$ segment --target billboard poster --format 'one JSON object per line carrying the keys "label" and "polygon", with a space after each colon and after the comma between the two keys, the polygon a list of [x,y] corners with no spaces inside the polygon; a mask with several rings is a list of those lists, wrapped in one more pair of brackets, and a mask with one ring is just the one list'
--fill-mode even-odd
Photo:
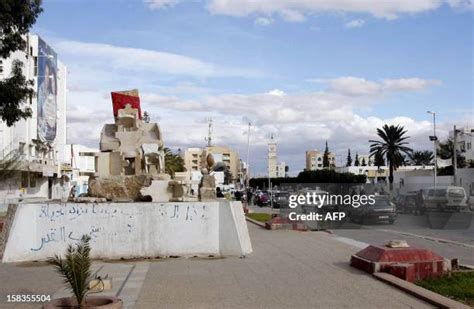
{"label": "billboard poster", "polygon": [[37,121],[38,139],[44,142],[53,143],[56,137],[57,123],[57,55],[52,48],[45,43],[40,37],[38,40],[38,83],[37,96],[38,100],[37,107]]}

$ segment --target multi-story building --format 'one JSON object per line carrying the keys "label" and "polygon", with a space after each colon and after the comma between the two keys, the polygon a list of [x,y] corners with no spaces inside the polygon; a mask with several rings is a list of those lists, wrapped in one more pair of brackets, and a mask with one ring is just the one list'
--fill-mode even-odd
{"label": "multi-story building", "polygon": [[[373,166],[351,166],[349,167],[336,167],[336,171],[340,173],[351,173],[357,175],[365,175],[367,178],[367,183],[373,183],[375,184],[381,181],[385,182],[388,181],[389,173],[389,166],[379,166],[381,167]],[[431,171],[435,168],[432,166],[401,166],[397,168],[396,172],[402,172],[418,170],[419,171]]]}
{"label": "multi-story building", "polygon": [[284,161],[278,161],[277,150],[277,144],[272,134],[269,144],[268,142],[268,177],[271,178],[283,177],[287,176],[285,170],[286,166]]}
{"label": "multi-story building", "polygon": [[200,171],[201,165],[201,161],[203,150],[202,148],[188,148],[184,153],[184,161],[185,167],[187,171]]}
{"label": "multi-story building", "polygon": [[96,160],[97,162],[96,154],[99,150],[76,144],[67,144],[64,148],[62,161],[61,162],[61,170],[63,175],[67,175],[70,181],[71,186],[75,186],[75,195],[77,196],[86,192],[87,194],[89,177],[94,175],[96,171]]}
{"label": "multi-story building", "polygon": [[[457,148],[460,153],[469,161],[474,161],[474,128],[460,128],[462,129],[457,129],[457,137],[456,135],[457,143]],[[449,136],[452,140],[454,137],[454,130],[453,130],[449,132]]]}
{"label": "multi-story building", "polygon": [[[307,151],[306,152],[306,170],[310,171],[315,170],[320,170],[324,168],[323,164],[324,152],[322,152],[318,150],[309,150]],[[330,167],[335,167],[336,165],[336,158],[334,153],[330,152],[329,153],[329,161]]]}
{"label": "multi-story building", "polygon": [[208,153],[212,154],[216,163],[221,162],[224,164],[231,175],[231,182],[238,182],[241,178],[241,174],[240,161],[239,154],[235,151],[225,146],[207,146],[205,149],[201,148],[188,148],[184,153],[184,162],[186,170],[192,172],[197,172],[201,170],[201,163],[202,157],[204,150]]}
{"label": "multi-story building", "polygon": [[0,181],[0,203],[6,203],[8,199],[22,197],[59,198],[68,190],[61,187],[65,180],[61,176],[59,162],[66,143],[66,82],[67,73],[66,68],[58,59],[56,52],[39,36],[29,34],[25,37],[27,42],[25,50],[13,52],[8,59],[0,59],[0,79],[8,78],[11,74],[14,62],[18,61],[23,64],[23,74],[27,80],[32,80],[36,95],[30,98],[24,103],[23,107],[29,107],[32,111],[32,117],[18,121],[10,127],[0,120],[0,162],[14,162],[14,164],[2,164],[4,168],[1,173],[10,175]]}

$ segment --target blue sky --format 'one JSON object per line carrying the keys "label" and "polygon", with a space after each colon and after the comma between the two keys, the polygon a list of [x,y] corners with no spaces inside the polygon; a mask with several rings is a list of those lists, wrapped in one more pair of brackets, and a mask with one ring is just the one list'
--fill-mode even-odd
{"label": "blue sky", "polygon": [[203,146],[206,132],[205,118],[212,117],[215,123],[214,138],[218,144],[227,144],[245,155],[246,141],[246,122],[252,121],[252,164],[257,175],[266,171],[266,145],[269,135],[274,133],[279,143],[279,159],[286,162],[295,173],[304,167],[304,151],[310,149],[323,149],[326,138],[341,162],[345,160],[347,149],[364,154],[368,151],[368,139],[374,137],[375,129],[385,123],[402,124],[409,130],[413,149],[432,149],[426,137],[431,129],[430,117],[425,110],[435,110],[438,114],[441,138],[454,124],[473,127],[473,0],[362,1],[350,0],[229,0],[187,1],[183,0],[125,1],[45,1],[43,12],[33,30],[45,38],[58,53],[60,58],[68,67],[69,141],[97,147],[101,123],[112,120],[109,91],[136,88],[140,90],[143,106],[162,127],[166,145],[175,147]]}

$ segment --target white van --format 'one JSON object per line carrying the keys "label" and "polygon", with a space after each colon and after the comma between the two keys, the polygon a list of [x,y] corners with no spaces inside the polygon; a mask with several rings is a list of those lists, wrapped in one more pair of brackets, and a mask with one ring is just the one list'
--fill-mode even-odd
{"label": "white van", "polygon": [[434,187],[423,189],[423,207],[427,210],[448,210],[459,211],[467,206],[467,198],[466,193],[463,187],[451,186],[438,186]]}

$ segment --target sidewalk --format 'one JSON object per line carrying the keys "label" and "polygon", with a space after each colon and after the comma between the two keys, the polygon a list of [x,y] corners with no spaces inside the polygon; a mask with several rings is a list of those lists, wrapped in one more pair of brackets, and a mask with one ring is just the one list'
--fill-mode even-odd
{"label": "sidewalk", "polygon": [[348,263],[350,256],[359,249],[332,239],[334,236],[324,233],[309,233],[289,231],[270,231],[248,224],[255,253],[245,259],[231,258],[212,260],[181,259],[152,262],[135,308],[154,308],[158,304],[164,308],[345,308],[422,308],[431,306],[378,281],[371,276],[350,267]]}
{"label": "sidewalk", "polygon": [[[99,271],[101,275],[108,273],[113,280],[113,289],[105,294],[116,295],[123,299],[125,308],[315,308],[423,308],[431,306],[379,281],[371,276],[350,267],[348,263],[350,256],[359,248],[337,241],[332,235],[324,233],[310,233],[280,230],[270,231],[262,229],[252,224],[248,224],[254,250],[253,254],[245,258],[206,259],[198,258],[185,258],[154,260],[105,262],[95,262],[93,268]],[[53,294],[57,297],[65,295],[61,285],[61,280],[49,266],[38,266],[38,262],[29,265],[18,265],[0,264],[0,307],[4,308],[6,294]],[[12,308],[38,308],[40,304],[10,304]]]}

